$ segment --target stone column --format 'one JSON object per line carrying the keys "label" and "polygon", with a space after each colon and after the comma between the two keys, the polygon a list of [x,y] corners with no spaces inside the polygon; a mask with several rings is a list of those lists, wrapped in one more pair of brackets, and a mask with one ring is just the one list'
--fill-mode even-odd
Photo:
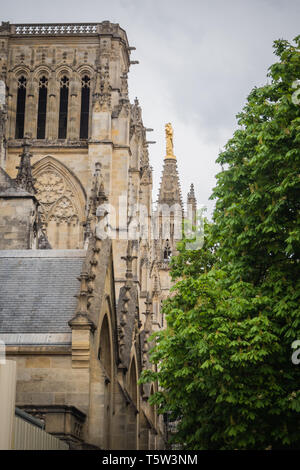
{"label": "stone column", "polygon": [[16,112],[17,98],[17,90],[18,92],[17,79],[14,78],[16,77],[10,77],[9,83],[8,104],[8,115],[9,129],[9,133],[8,137],[14,139],[15,137]]}
{"label": "stone column", "polygon": [[24,135],[35,139],[37,135],[37,122],[38,102],[39,88],[38,83],[36,79],[32,78],[29,82],[27,86],[26,102],[25,109],[25,120]]}
{"label": "stone column", "polygon": [[47,110],[46,127],[46,138],[51,140],[53,139],[57,139],[58,135],[58,122],[59,100],[59,90],[56,81],[55,72],[53,71],[50,78],[49,82],[48,91]]}
{"label": "stone column", "polygon": [[70,117],[69,119],[68,138],[72,140],[79,139],[80,112],[79,94],[79,88],[78,78],[73,74],[71,81],[70,88],[69,93],[70,91],[70,98],[69,111]]}

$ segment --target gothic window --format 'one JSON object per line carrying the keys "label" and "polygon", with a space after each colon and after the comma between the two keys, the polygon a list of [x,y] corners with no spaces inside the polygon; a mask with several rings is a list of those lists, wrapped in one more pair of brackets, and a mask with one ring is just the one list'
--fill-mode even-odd
{"label": "gothic window", "polygon": [[81,104],[80,127],[80,139],[87,139],[88,137],[89,112],[90,92],[90,80],[89,76],[85,75],[82,79],[81,92]]}
{"label": "gothic window", "polygon": [[169,261],[171,257],[171,249],[168,241],[167,239],[166,244],[164,250],[164,261]]}
{"label": "gothic window", "polygon": [[63,76],[60,81],[60,98],[59,117],[59,121],[58,138],[61,139],[66,139],[67,135],[67,130],[68,108],[69,86],[69,79],[67,76]]}
{"label": "gothic window", "polygon": [[18,80],[17,102],[16,117],[16,123],[15,138],[18,139],[22,139],[24,136],[24,122],[25,114],[26,92],[26,87],[27,81],[25,77],[21,76]]}
{"label": "gothic window", "polygon": [[42,76],[39,81],[39,89],[38,108],[37,131],[37,139],[44,139],[45,137],[46,121],[47,99],[47,95],[48,79],[44,76]]}
{"label": "gothic window", "polygon": [[48,155],[33,166],[33,175],[35,179],[36,196],[40,204],[40,211],[41,221],[46,232],[49,242],[54,249],[76,249],[82,246],[83,240],[83,231],[82,222],[84,219],[85,195],[79,184],[64,166]]}

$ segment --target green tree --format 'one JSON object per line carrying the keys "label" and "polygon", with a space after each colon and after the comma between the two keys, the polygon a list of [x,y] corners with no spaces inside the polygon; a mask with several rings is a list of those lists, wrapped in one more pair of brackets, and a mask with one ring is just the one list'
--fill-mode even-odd
{"label": "green tree", "polygon": [[283,40],[274,41],[274,49],[279,61],[269,68],[269,83],[262,87],[253,89],[242,112],[237,116],[239,126],[217,159],[224,170],[217,175],[217,184],[212,196],[217,201],[212,224],[206,227],[206,236],[203,248],[197,251],[185,250],[185,240],[179,246],[179,256],[172,260],[172,273],[175,284],[172,295],[163,306],[169,327],[156,335],[156,345],[152,352],[152,362],[158,365],[158,372],[146,371],[141,381],[157,380],[162,388],[152,398],[160,410],[178,422],[174,440],[187,449],[236,449],[295,448],[300,446],[300,366],[292,363],[292,342],[300,337],[300,230],[300,174],[300,103],[297,80],[300,76],[300,36],[294,39],[295,45]]}

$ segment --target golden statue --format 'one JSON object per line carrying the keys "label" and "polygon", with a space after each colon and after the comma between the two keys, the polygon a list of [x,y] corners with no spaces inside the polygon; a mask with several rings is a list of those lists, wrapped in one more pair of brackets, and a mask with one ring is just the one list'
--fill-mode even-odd
{"label": "golden statue", "polygon": [[173,131],[171,123],[167,123],[165,126],[166,138],[166,157],[164,158],[177,158],[174,156],[173,149]]}

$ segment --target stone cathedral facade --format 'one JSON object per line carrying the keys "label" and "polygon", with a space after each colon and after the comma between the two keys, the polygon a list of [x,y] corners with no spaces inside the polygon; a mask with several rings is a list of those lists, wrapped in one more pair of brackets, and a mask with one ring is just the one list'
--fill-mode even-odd
{"label": "stone cathedral facade", "polygon": [[[183,209],[176,158],[173,151],[173,131],[170,124],[166,125],[166,152],[158,201],[163,210],[152,208],[152,171],[149,161],[147,133],[138,100],[131,103],[128,96],[128,78],[131,50],[126,33],[119,25],[105,22],[88,24],[13,24],[2,22],[0,29],[0,339],[5,343],[7,357],[17,362],[16,406],[44,421],[46,431],[66,441],[73,449],[163,449],[165,445],[165,421],[147,401],[158,385],[139,385],[138,380],[142,370],[149,367],[149,337],[152,331],[165,327],[160,305],[170,291],[169,260],[175,252]],[[196,201],[192,185],[187,201],[196,211]]]}

